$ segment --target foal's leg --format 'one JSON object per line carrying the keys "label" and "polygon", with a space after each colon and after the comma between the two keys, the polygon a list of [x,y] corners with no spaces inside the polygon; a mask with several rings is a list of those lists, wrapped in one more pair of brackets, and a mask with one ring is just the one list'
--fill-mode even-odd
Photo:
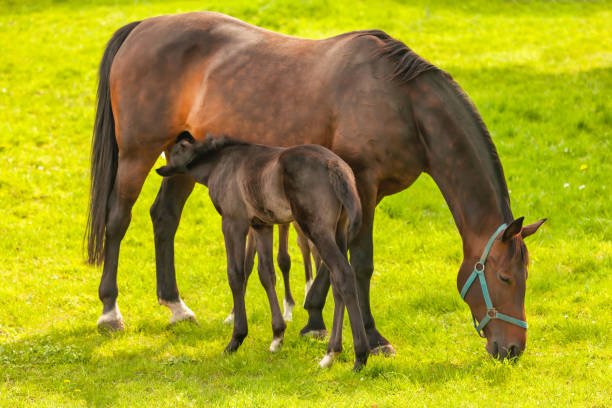
{"label": "foal's leg", "polygon": [[[332,330],[328,346],[327,352],[323,359],[320,361],[319,366],[323,368],[329,368],[342,350],[342,336],[344,313],[345,306],[341,294],[337,285],[332,285],[332,291],[334,298],[334,302],[335,306],[334,311]],[[336,243],[342,252],[346,257],[347,249],[347,220],[346,214],[343,210],[343,212],[336,231]]]}
{"label": "foal's leg", "polygon": [[335,240],[325,234],[313,234],[312,241],[317,247],[324,263],[329,266],[332,285],[336,286],[347,309],[353,335],[355,357],[354,370],[358,370],[366,363],[369,352],[369,347],[358,302],[354,275],[346,256],[342,253]]}
{"label": "foal's leg", "polygon": [[373,263],[373,232],[374,214],[377,202],[377,194],[375,184],[369,181],[367,177],[357,177],[357,184],[362,205],[362,225],[360,230],[349,244],[350,254],[350,261],[355,273],[359,303],[366,332],[368,338],[368,342],[373,354],[383,353],[385,355],[394,355],[395,351],[393,347],[379,332],[376,327],[370,306],[370,283],[374,268]]}
{"label": "foal's leg", "polygon": [[232,219],[227,217],[222,217],[222,226],[225,242],[227,258],[227,269],[229,284],[232,292],[234,307],[234,327],[232,337],[229,343],[225,349],[225,352],[230,353],[236,351],[242,343],[248,332],[244,295],[245,281],[244,263],[245,255],[245,246],[246,236],[248,232],[248,221]]}
{"label": "foal's leg", "polygon": [[171,324],[181,321],[188,320],[196,322],[195,315],[184,303],[180,297],[176,281],[174,257],[174,237],[179,224],[181,215],[185,202],[193,190],[194,180],[185,174],[178,174],[171,177],[164,177],[157,196],[150,209],[150,213],[154,229],[156,262],[157,290],[158,303],[169,308],[172,313],[170,320]]}
{"label": "foal's leg", "polygon": [[[255,251],[255,239],[252,229],[249,229],[245,253],[244,267],[245,275],[245,281],[244,285],[246,290],[247,284],[254,265]],[[224,321],[224,324],[232,324],[234,320],[234,308]]]}
{"label": "foal's leg", "polygon": [[268,226],[253,228],[256,238],[256,244],[258,256],[258,271],[260,280],[266,292],[268,298],[271,311],[272,319],[273,339],[270,346],[270,351],[275,352],[280,350],[282,346],[286,324],[282,316],[278,300],[275,289],[276,279],[273,260],[273,227]]}
{"label": "foal's leg", "polygon": [[295,304],[290,287],[290,276],[289,274],[291,266],[291,260],[288,251],[288,246],[289,224],[278,225],[278,230],[279,244],[277,258],[277,263],[283,275],[285,291],[285,296],[283,300],[283,306],[284,312],[283,316],[284,320],[288,322],[292,321],[292,311]]}
{"label": "foal's leg", "polygon": [[99,287],[99,297],[103,304],[103,313],[97,323],[98,327],[113,330],[123,330],[124,326],[121,314],[116,301],[118,296],[117,275],[118,261],[121,241],[125,235],[131,219],[131,209],[139,194],[145,179],[154,162],[154,158],[147,159],[142,157],[132,158],[126,154],[119,158],[116,176],[108,205],[108,214],[106,224],[104,261],[103,271]]}
{"label": "foal's leg", "polygon": [[311,260],[311,256],[310,243],[308,239],[300,229],[298,224],[294,222],[293,224],[295,229],[297,233],[297,242],[299,247],[302,254],[304,267],[305,271],[305,289],[304,304],[309,291],[312,285],[313,281],[313,276]]}

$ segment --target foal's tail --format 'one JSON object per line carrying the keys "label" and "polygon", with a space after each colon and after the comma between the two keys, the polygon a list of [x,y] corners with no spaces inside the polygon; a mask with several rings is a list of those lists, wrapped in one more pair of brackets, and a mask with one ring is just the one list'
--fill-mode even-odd
{"label": "foal's tail", "polygon": [[362,210],[361,203],[356,186],[354,176],[352,171],[348,165],[342,162],[336,161],[330,161],[328,164],[330,179],[332,185],[335,193],[347,212],[349,219],[348,237],[349,243],[359,231],[361,227],[362,217]]}
{"label": "foal's tail", "polygon": [[91,161],[91,178],[89,212],[86,230],[86,238],[88,250],[88,262],[93,265],[100,265],[103,259],[105,242],[105,232],[108,202],[113,186],[117,170],[118,160],[118,148],[115,136],[115,123],[111,105],[109,77],[112,63],[117,52],[129,34],[140,22],[131,23],[116,31],[106,46],[99,69],[99,81],[97,95],[97,107],[92,144]]}

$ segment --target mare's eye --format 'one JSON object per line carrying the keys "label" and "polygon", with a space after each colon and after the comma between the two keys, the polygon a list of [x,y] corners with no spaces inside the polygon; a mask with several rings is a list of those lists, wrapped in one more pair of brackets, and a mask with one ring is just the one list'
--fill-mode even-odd
{"label": "mare's eye", "polygon": [[503,282],[507,284],[510,284],[511,282],[510,278],[504,275],[500,274],[498,274],[499,279]]}

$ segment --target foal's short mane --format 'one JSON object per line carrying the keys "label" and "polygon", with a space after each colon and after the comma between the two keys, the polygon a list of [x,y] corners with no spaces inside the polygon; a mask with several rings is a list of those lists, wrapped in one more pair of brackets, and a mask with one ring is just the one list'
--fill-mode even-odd
{"label": "foal's short mane", "polygon": [[221,150],[226,147],[241,145],[246,145],[250,143],[230,138],[226,135],[222,135],[218,137],[213,137],[208,133],[206,137],[203,141],[197,142],[196,152],[201,155],[211,153],[217,152]]}

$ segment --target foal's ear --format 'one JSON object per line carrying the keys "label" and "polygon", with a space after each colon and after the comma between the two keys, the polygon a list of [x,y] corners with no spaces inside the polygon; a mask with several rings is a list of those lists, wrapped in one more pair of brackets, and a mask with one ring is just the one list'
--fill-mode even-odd
{"label": "foal's ear", "polygon": [[156,169],[156,171],[160,176],[167,177],[178,173],[177,169],[171,166],[167,165],[166,165]]}
{"label": "foal's ear", "polygon": [[524,217],[521,217],[511,222],[509,226],[504,230],[502,237],[502,241],[507,241],[514,237],[515,236],[521,233],[523,221],[524,221]]}
{"label": "foal's ear", "polygon": [[186,141],[187,141],[190,143],[195,143],[196,140],[195,139],[192,134],[188,131],[182,131],[178,136],[175,142],[176,143],[178,143],[185,140]]}
{"label": "foal's ear", "polygon": [[532,224],[526,226],[522,228],[521,232],[521,236],[524,238],[531,235],[536,232],[539,228],[539,227],[548,219],[544,218]]}

